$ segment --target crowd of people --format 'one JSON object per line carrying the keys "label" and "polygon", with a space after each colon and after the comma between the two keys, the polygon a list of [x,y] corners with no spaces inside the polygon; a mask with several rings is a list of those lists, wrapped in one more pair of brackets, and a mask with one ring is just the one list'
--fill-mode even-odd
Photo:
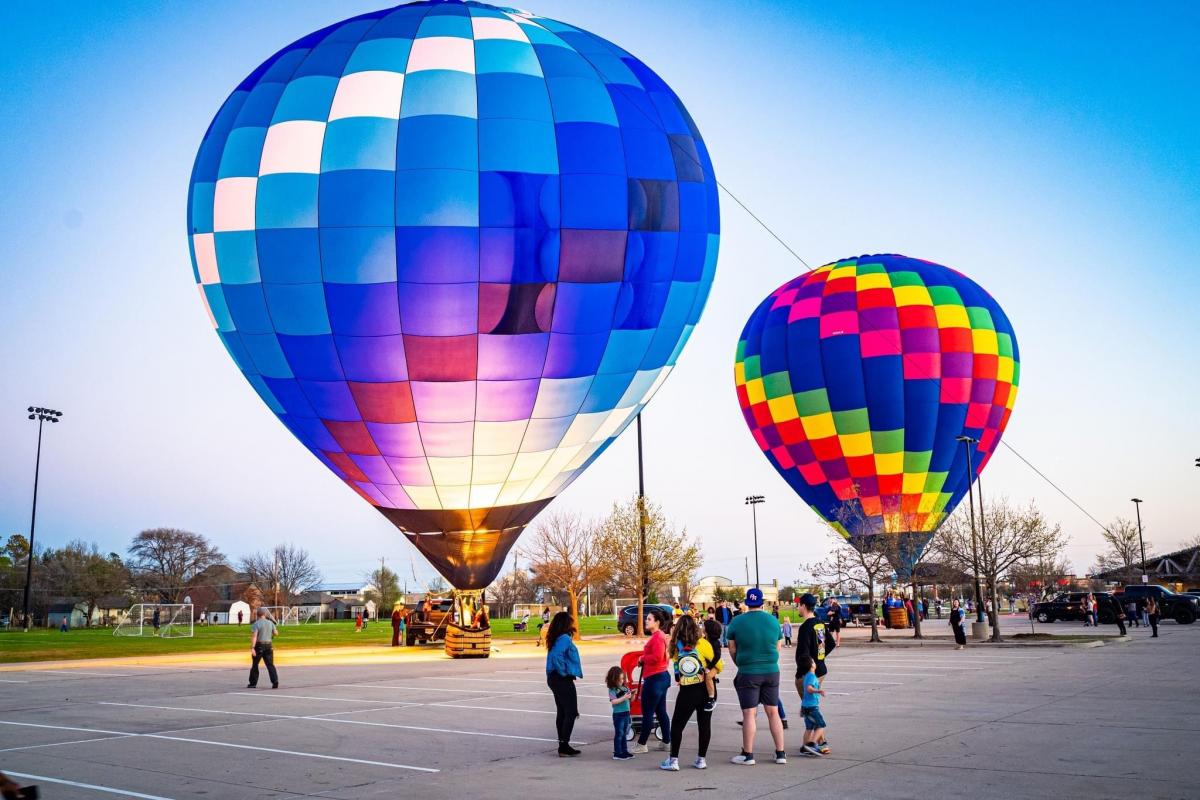
{"label": "crowd of people", "polygon": [[[666,755],[658,768],[678,772],[688,722],[695,716],[697,739],[693,768],[706,770],[712,723],[726,653],[738,670],[732,684],[741,710],[742,748],[730,762],[742,766],[756,765],[757,708],[763,707],[772,741],[774,763],[786,764],[784,694],[781,690],[781,657],[784,646],[793,649],[796,668],[794,683],[805,728],[798,755],[819,758],[831,753],[820,703],[825,694],[821,684],[828,670],[825,657],[836,647],[841,621],[840,609],[818,618],[818,601],[812,594],[804,594],[797,603],[798,624],[793,627],[790,615],[781,616],[778,602],[767,609],[760,588],[750,588],[744,599],[731,606],[724,601],[701,613],[692,603],[686,609],[676,604],[669,615],[661,607],[647,607],[644,625],[648,636],[637,662],[637,676],[616,664],[605,675],[614,728],[613,760],[624,761],[649,752],[649,739],[656,729]],[[571,735],[579,713],[575,682],[583,677],[581,661],[574,642],[575,620],[564,610],[550,618],[545,635],[547,683],[554,697],[559,757],[574,757],[581,752],[571,745]],[[635,726],[630,705],[636,687],[642,715]],[[669,712],[667,695],[673,681],[678,687],[673,708]],[[638,731],[632,747],[627,742],[631,726]]]}

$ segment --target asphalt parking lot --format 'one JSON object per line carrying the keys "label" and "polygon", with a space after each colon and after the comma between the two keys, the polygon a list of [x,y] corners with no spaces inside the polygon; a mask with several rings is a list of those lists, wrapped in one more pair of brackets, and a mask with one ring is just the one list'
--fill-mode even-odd
{"label": "asphalt parking lot", "polygon": [[[730,798],[782,797],[813,790],[827,797],[1126,798],[1196,798],[1200,784],[1200,626],[1163,625],[1158,641],[1135,629],[1130,642],[1089,648],[973,647],[962,653],[945,646],[874,649],[845,646],[831,656],[825,708],[833,754],[821,759],[790,757],[788,765],[733,766],[727,760],[740,749],[739,714],[727,674],[706,771],[693,770],[695,726],[685,736],[679,773],[660,772],[656,750],[629,763],[611,762],[611,724],[601,676],[627,647],[620,643],[585,643],[580,719],[573,735],[584,755],[570,760],[555,757],[552,701],[544,683],[540,651],[528,645],[488,661],[404,660],[393,663],[297,666],[281,658],[282,688],[247,691],[244,668],[140,665],[32,668],[0,672],[0,768],[41,785],[43,798],[227,798],[522,797],[670,798],[709,795]],[[789,756],[800,742],[799,720],[788,732]],[[758,752],[770,751],[766,731],[760,731]],[[789,693],[789,711],[796,715],[797,699]]]}

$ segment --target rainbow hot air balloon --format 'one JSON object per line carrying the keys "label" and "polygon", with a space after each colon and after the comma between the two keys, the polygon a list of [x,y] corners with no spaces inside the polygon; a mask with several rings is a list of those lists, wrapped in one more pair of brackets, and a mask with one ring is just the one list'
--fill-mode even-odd
{"label": "rainbow hot air balloon", "polygon": [[735,377],[737,395],[753,437],[778,472],[811,508],[853,543],[882,534],[898,534],[899,546],[893,563],[902,575],[910,572],[937,528],[968,491],[966,452],[958,436],[975,438],[972,481],[979,474],[999,443],[1014,404],[1019,376],[1018,346],[1009,320],[994,299],[968,277],[938,264],[897,255],[873,255],[838,261],[808,272],[779,287],[759,305],[746,324],[737,349]]}
{"label": "rainbow hot air balloon", "polygon": [[200,145],[190,184],[189,239],[200,296],[227,350],[264,402],[317,458],[398,527],[456,588],[477,590],[491,582],[522,528],[613,441],[665,380],[704,307],[715,269],[719,235],[716,183],[704,143],[683,105],[669,87],[639,60],[603,39],[560,22],[479,3],[418,2],[344,20],[287,45],[251,73],[224,102]]}

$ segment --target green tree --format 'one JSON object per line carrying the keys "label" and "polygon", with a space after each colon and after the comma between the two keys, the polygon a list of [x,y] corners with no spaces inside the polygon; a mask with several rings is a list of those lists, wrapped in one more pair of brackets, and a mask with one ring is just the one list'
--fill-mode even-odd
{"label": "green tree", "polygon": [[375,603],[377,616],[390,615],[394,606],[400,599],[401,593],[397,574],[383,564],[367,576],[372,588],[364,592],[364,599]]}

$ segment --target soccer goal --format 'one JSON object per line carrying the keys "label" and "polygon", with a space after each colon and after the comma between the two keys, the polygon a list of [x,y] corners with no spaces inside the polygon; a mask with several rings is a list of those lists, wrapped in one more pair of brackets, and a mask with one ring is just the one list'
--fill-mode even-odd
{"label": "soccer goal", "polygon": [[260,610],[265,610],[278,626],[300,624],[299,611],[299,607],[279,606],[260,606]]}
{"label": "soccer goal", "polygon": [[122,615],[113,634],[117,636],[155,636],[163,638],[187,638],[193,636],[193,604],[161,604],[143,603],[134,605]]}
{"label": "soccer goal", "polygon": [[297,620],[298,624],[321,624],[323,620],[323,614],[322,609],[318,606],[298,606],[294,609],[297,613]]}

